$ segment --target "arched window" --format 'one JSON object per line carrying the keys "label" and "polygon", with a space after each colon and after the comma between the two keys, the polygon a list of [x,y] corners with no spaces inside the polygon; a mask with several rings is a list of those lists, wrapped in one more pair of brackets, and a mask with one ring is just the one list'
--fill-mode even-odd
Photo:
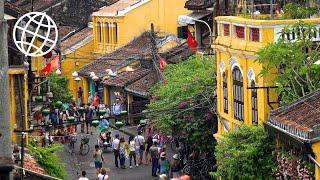
{"label": "arched window", "polygon": [[222,76],[223,80],[223,104],[224,112],[227,113],[228,113],[228,93],[227,80],[227,76],[225,72],[224,72]]}
{"label": "arched window", "polygon": [[[254,125],[258,125],[258,102],[257,93],[257,89],[252,89],[251,91],[251,95],[252,111],[252,124]],[[255,87],[255,82],[253,79],[251,82],[251,87]]]}
{"label": "arched window", "polygon": [[101,25],[102,25],[99,21],[97,24],[97,38],[99,43],[103,42],[102,41],[102,39],[101,28],[102,30]]}
{"label": "arched window", "polygon": [[236,66],[233,70],[232,74],[233,80],[233,89],[234,107],[234,118],[239,120],[242,121],[244,120],[244,100],[243,81],[243,77],[241,72],[239,68],[237,67]]}

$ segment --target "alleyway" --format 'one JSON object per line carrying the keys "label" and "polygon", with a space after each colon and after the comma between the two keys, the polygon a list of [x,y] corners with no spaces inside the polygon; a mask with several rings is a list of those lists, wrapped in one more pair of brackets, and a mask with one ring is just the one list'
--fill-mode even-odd
{"label": "alleyway", "polygon": [[[67,170],[70,180],[77,180],[82,171],[85,170],[87,173],[87,177],[91,180],[96,180],[96,173],[92,156],[97,139],[98,135],[97,133],[93,133],[93,135],[89,135],[90,139],[89,144],[90,142],[90,149],[89,153],[85,156],[81,156],[79,153],[80,137],[78,138],[75,149],[76,151],[75,155],[70,155],[67,151],[68,146],[65,146],[64,150],[61,154],[61,158],[66,165]],[[141,179],[147,180],[158,179],[151,176],[151,165],[142,165],[138,167],[134,167],[131,169],[129,169],[129,162],[130,161],[126,160],[126,165],[127,169],[115,168],[113,152],[110,148],[109,151],[104,154],[105,161],[104,162],[103,167],[109,168],[110,170],[108,174],[111,180],[143,180]],[[137,132],[136,127],[127,128],[123,128],[133,134]],[[120,133],[120,137],[123,136],[128,140],[128,135]],[[76,175],[78,171],[79,175]]]}

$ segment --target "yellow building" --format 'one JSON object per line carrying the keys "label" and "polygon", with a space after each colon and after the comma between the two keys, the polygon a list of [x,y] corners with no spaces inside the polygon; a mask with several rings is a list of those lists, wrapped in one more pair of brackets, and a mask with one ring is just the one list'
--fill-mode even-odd
{"label": "yellow building", "polygon": [[[242,124],[252,125],[253,124],[261,124],[267,120],[267,116],[270,111],[278,106],[277,100],[277,96],[273,89],[276,85],[272,80],[276,72],[272,72],[267,76],[262,77],[258,76],[262,68],[261,64],[254,62],[256,58],[256,52],[265,46],[269,43],[277,42],[280,37],[280,32],[285,26],[294,24],[298,20],[264,20],[248,19],[232,16],[222,16],[216,18],[217,24],[218,35],[213,46],[216,52],[217,74],[217,99],[218,123],[218,132],[214,135],[218,140],[223,133],[227,132],[236,128]],[[319,27],[320,19],[306,19],[303,21],[317,24]],[[286,35],[291,39],[295,39],[293,34]],[[316,40],[319,40],[318,34]]]}
{"label": "yellow building", "polygon": [[107,53],[130,42],[133,38],[150,29],[153,27],[156,32],[170,33],[176,35],[178,32],[178,16],[188,14],[188,10],[184,8],[185,0],[119,0],[119,1],[109,6],[102,8],[98,11],[92,14],[93,20],[94,48],[96,52],[103,53]]}

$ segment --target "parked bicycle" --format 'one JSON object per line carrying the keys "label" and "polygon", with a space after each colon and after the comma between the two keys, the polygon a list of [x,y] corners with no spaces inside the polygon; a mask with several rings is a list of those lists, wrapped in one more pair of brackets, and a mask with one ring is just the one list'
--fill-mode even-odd
{"label": "parked bicycle", "polygon": [[79,151],[81,155],[85,156],[86,155],[87,155],[90,149],[89,144],[89,138],[90,137],[85,136],[81,137],[80,151]]}
{"label": "parked bicycle", "polygon": [[209,172],[213,172],[216,171],[216,161],[214,156],[210,156],[212,157],[205,158],[198,160],[190,160],[186,162],[184,166],[182,172],[190,176],[195,179],[201,179],[205,180],[210,178],[209,176]]}

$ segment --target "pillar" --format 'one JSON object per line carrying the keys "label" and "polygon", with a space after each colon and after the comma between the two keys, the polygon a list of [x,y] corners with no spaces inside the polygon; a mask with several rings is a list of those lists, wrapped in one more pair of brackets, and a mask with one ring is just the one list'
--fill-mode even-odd
{"label": "pillar", "polygon": [[88,103],[89,91],[89,86],[88,82],[86,78],[82,78],[83,84],[83,99],[84,103]]}
{"label": "pillar", "polygon": [[105,86],[104,89],[104,101],[106,105],[110,106],[110,95],[109,86]]}
{"label": "pillar", "polygon": [[108,24],[109,34],[109,50],[108,48],[109,52],[112,51],[112,44],[113,46],[112,37],[112,28],[111,24],[112,24],[110,20]]}
{"label": "pillar", "polygon": [[128,114],[128,120],[129,124],[133,124],[133,118],[131,116],[132,112],[131,105],[133,101],[133,95],[129,94],[127,94],[127,108],[128,112],[127,110]]}
{"label": "pillar", "polygon": [[111,47],[111,51],[115,50],[114,49],[114,29],[113,25],[114,27],[113,22],[112,20],[111,23],[108,25],[110,26],[111,36],[110,35],[111,39],[111,43],[110,41]]}

